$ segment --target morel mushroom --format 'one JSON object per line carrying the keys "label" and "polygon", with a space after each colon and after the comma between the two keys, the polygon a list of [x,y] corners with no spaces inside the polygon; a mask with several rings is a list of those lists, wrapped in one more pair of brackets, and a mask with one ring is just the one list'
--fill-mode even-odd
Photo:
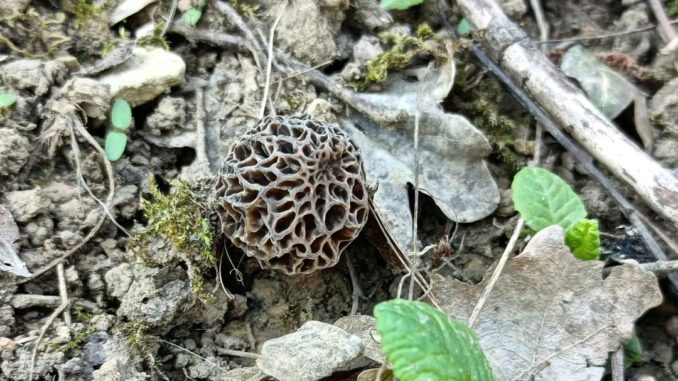
{"label": "morel mushroom", "polygon": [[359,150],[341,130],[307,116],[276,116],[265,118],[251,130],[244,134],[233,146],[225,162],[225,172],[218,185],[217,192],[218,199],[217,210],[221,220],[223,233],[248,255],[256,258],[263,267],[280,269],[289,274],[308,273],[335,265],[344,249],[356,238],[366,222],[368,214],[368,197],[362,160]]}

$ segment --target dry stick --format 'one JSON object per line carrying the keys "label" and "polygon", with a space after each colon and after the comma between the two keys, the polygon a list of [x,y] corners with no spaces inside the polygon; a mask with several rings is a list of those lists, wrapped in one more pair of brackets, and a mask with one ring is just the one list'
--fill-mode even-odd
{"label": "dry stick", "polygon": [[[597,35],[591,36],[585,36],[573,37],[560,39],[556,39],[534,42],[537,44],[548,44],[565,43],[574,42],[595,40],[618,37],[639,33],[651,31],[655,30],[659,25],[653,24],[637,28],[616,32],[609,32]],[[673,20],[669,21],[670,26],[671,25],[678,23],[678,20]]]}
{"label": "dry stick", "polygon": [[[637,229],[647,248],[657,260],[666,261],[667,257],[659,245],[639,217],[636,209],[617,189],[610,179],[596,167],[591,156],[578,145],[568,136],[562,132],[557,124],[547,112],[539,105],[502,69],[481,49],[476,44],[469,44],[469,47],[479,61],[491,71],[499,81],[505,85],[515,98],[553,137],[562,146],[573,156],[576,160],[603,188],[615,201],[619,205],[621,210],[633,226]],[[678,291],[678,274],[671,274],[670,278],[674,286]]]}
{"label": "dry stick", "polygon": [[[24,294],[14,294],[8,303],[15,309],[24,309],[34,307],[56,308],[62,304],[62,300],[60,296],[48,295]],[[93,302],[82,299],[73,299],[71,303],[88,311],[99,313],[102,310]]]}
{"label": "dry stick", "polygon": [[47,330],[51,325],[58,315],[59,315],[68,307],[69,303],[63,303],[50,315],[45,323],[42,327],[39,335],[34,345],[32,352],[29,370],[29,377],[28,381],[32,381],[35,362],[39,345],[45,334]]}
{"label": "dry stick", "polygon": [[352,305],[351,309],[350,316],[356,315],[358,310],[360,298],[365,298],[364,292],[362,290],[358,281],[357,274],[351,259],[351,257],[348,252],[345,256],[348,268],[353,290],[352,295]]}
{"label": "dry stick", "polygon": [[[74,247],[68,250],[65,254],[39,269],[34,272],[32,277],[23,278],[15,283],[20,284],[33,280],[67,259],[81,248],[95,236],[103,224],[106,218],[106,214],[102,214],[95,225],[83,239]],[[100,155],[103,161],[109,184],[109,192],[104,205],[110,205],[113,199],[115,191],[115,185],[112,166],[106,158],[106,154],[98,143],[87,131],[81,124],[77,123],[75,125],[77,131]]]}
{"label": "dry stick", "polygon": [[538,51],[522,29],[510,20],[494,0],[458,0],[459,5],[466,18],[478,29],[487,29],[483,36],[489,53],[501,66],[502,70],[519,84],[518,88],[529,93],[556,123],[556,125],[569,133],[598,161],[634,189],[635,193],[643,199],[646,204],[675,224],[678,224],[678,178],[648,155],[626,136],[598,109],[591,103],[582,90],[578,88],[543,54]]}
{"label": "dry stick", "polygon": [[639,218],[647,225],[658,235],[660,239],[662,239],[671,250],[674,254],[678,254],[678,244],[664,233],[662,230],[646,217],[642,213],[638,213]]}
{"label": "dry stick", "polygon": [[473,310],[468,322],[469,327],[473,328],[480,313],[484,305],[506,264],[512,251],[513,251],[519,236],[524,226],[524,219],[521,217],[518,222],[508,243],[487,285]]}
{"label": "dry stick", "polygon": [[660,34],[664,40],[665,44],[671,41],[676,37],[675,31],[670,23],[664,8],[662,4],[661,0],[647,0],[650,6],[659,25],[659,28],[661,32]]}
{"label": "dry stick", "polygon": [[611,365],[612,381],[624,381],[624,350],[623,346],[613,353],[611,360]]}
{"label": "dry stick", "polygon": [[673,260],[671,261],[661,261],[649,263],[644,263],[639,265],[643,270],[647,271],[652,272],[659,277],[665,276],[673,273],[678,272],[678,260]]}
{"label": "dry stick", "polygon": [[[58,284],[59,292],[62,305],[69,303],[67,286],[66,284],[64,266],[62,262],[57,265],[57,270]],[[70,313],[68,308],[66,308],[63,315],[64,321],[70,329],[71,323],[71,318]]]}
{"label": "dry stick", "polygon": [[549,30],[548,25],[545,18],[542,6],[540,0],[530,0],[530,1],[540,33],[540,41],[544,41],[548,39]]}
{"label": "dry stick", "polygon": [[167,32],[172,24],[174,19],[177,7],[178,0],[173,0],[171,5],[169,17],[165,20],[165,24],[159,36],[164,37]]}
{"label": "dry stick", "polygon": [[199,29],[189,27],[182,23],[174,22],[168,32],[179,34],[189,40],[194,40],[204,42],[214,46],[225,48],[232,48],[239,51],[245,52],[250,49],[247,42],[243,38],[239,36]]}
{"label": "dry stick", "polygon": [[268,45],[267,58],[267,62],[265,82],[264,91],[262,99],[262,102],[259,114],[259,118],[262,119],[264,118],[266,106],[268,99],[273,58],[273,49],[275,30],[288,4],[287,0],[285,0],[282,5],[274,22],[270,30]]}
{"label": "dry stick", "polygon": [[[417,110],[414,115],[414,162],[414,208],[413,223],[412,240],[413,258],[412,265],[409,269],[410,273],[417,273],[417,268],[419,260],[418,255],[418,244],[417,235],[419,211],[419,158],[418,151],[419,129],[419,113]],[[413,299],[414,287],[414,278],[412,275],[410,282],[408,297],[409,301]]]}
{"label": "dry stick", "polygon": [[156,341],[169,345],[178,349],[194,356],[202,360],[206,363],[220,370],[224,373],[228,371],[217,364],[197,354],[178,345],[166,340],[158,338],[155,338]]}

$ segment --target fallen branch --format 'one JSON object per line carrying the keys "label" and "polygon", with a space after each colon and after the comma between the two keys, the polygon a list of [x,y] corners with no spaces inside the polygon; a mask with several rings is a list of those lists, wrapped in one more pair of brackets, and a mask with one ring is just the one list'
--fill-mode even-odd
{"label": "fallen branch", "polygon": [[490,55],[511,78],[522,86],[539,105],[564,129],[569,133],[597,160],[602,163],[618,177],[631,186],[642,199],[656,211],[674,223],[678,225],[678,181],[673,175],[640,149],[621,132],[589,101],[581,90],[572,84],[534,45],[523,30],[511,22],[494,0],[459,0],[458,3],[467,19],[479,30],[485,30],[484,39]]}

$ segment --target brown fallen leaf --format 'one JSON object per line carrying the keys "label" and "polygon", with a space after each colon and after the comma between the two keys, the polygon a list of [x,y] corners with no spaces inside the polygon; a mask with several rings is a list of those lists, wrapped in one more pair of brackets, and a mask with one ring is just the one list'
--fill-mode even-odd
{"label": "brown fallen leaf", "polygon": [[[530,241],[523,253],[508,262],[478,318],[476,329],[481,344],[494,370],[497,380],[528,380],[533,375],[535,380],[565,380],[569,381],[602,379],[607,354],[618,349],[624,340],[632,335],[635,321],[647,310],[661,303],[662,297],[656,277],[635,265],[625,265],[614,267],[606,279],[602,276],[603,261],[577,261],[565,245],[563,229],[555,225],[541,231]],[[476,286],[436,275],[433,280],[433,289],[443,310],[462,321],[467,320],[487,283],[488,278]]]}

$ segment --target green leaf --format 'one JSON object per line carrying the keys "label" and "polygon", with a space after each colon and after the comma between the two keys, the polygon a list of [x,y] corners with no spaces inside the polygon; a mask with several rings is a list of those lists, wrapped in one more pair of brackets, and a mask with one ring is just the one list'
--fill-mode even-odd
{"label": "green leaf", "polygon": [[202,15],[202,11],[199,9],[195,8],[191,8],[184,13],[183,18],[185,24],[191,27],[195,27],[199,21]]}
{"label": "green leaf", "polygon": [[469,21],[465,18],[462,18],[460,22],[458,24],[456,30],[459,36],[464,36],[469,34],[472,30],[472,26]]}
{"label": "green leaf", "polygon": [[380,4],[383,9],[390,10],[404,10],[413,6],[418,5],[424,2],[426,0],[381,0]]}
{"label": "green leaf", "polygon": [[542,168],[532,167],[526,167],[517,173],[512,183],[513,199],[515,209],[520,212],[526,223],[529,227],[536,231],[552,225],[559,225],[567,231],[572,226],[580,220],[585,218],[587,213],[584,204],[567,183],[556,175]]}
{"label": "green leaf", "polygon": [[566,243],[571,250],[575,257],[581,260],[597,260],[600,256],[600,238],[598,222],[599,221],[584,219],[579,221],[566,232]]}
{"label": "green leaf", "polygon": [[4,93],[0,94],[0,109],[5,108],[7,108],[13,105],[16,101],[16,97],[14,94],[10,93]]}
{"label": "green leaf", "polygon": [[129,103],[122,99],[116,99],[112,108],[111,115],[111,122],[114,127],[124,131],[131,125],[132,119],[131,107],[130,107]]}
{"label": "green leaf", "polygon": [[609,118],[615,118],[630,105],[638,91],[633,84],[626,79],[623,75],[597,60],[593,54],[580,46],[576,45],[568,50],[563,57],[561,63],[561,69],[568,76],[576,79],[584,90],[592,103]]}
{"label": "green leaf", "polygon": [[475,333],[464,324],[450,318],[440,311],[424,303],[399,299],[380,303],[375,307],[376,327],[382,339],[382,346],[389,360],[393,365],[394,374],[402,381],[490,381],[494,380],[491,368],[480,347]]}
{"label": "green leaf", "polygon": [[107,157],[110,161],[117,161],[122,155],[124,153],[127,141],[127,136],[123,133],[115,131],[108,131],[105,141],[105,150]]}

